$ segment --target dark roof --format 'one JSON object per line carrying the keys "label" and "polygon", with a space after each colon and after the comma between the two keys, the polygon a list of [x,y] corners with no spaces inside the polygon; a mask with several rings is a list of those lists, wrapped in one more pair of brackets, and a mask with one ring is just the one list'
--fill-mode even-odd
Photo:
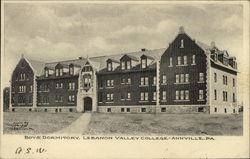
{"label": "dark roof", "polygon": [[155,60],[154,59],[154,58],[150,56],[142,54],[144,55],[141,56],[144,56],[148,58],[149,59]]}
{"label": "dark roof", "polygon": [[111,58],[110,57],[107,61],[109,60],[116,63],[121,63],[119,61]]}
{"label": "dark roof", "polygon": [[45,63],[40,61],[35,60],[26,58],[26,59],[31,66],[34,70],[36,73],[36,75],[40,76],[43,72],[44,67]]}

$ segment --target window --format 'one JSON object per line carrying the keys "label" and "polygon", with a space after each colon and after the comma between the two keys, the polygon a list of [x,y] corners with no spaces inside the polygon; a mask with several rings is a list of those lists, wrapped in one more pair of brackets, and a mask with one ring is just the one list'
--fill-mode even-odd
{"label": "window", "polygon": [[47,70],[45,70],[45,77],[48,77],[49,75],[49,71]]}
{"label": "window", "polygon": [[24,73],[22,73],[20,74],[21,78],[20,80],[25,80],[26,78],[26,74]]}
{"label": "window", "polygon": [[225,107],[224,112],[227,113],[227,109]]}
{"label": "window", "polygon": [[130,100],[131,98],[131,93],[129,91],[127,94],[127,99]]}
{"label": "window", "polygon": [[228,95],[227,97],[228,93],[229,92],[223,91],[223,92],[223,101],[228,101]]}
{"label": "window", "polygon": [[194,55],[192,55],[192,65],[195,65],[196,63],[196,56]]}
{"label": "window", "polygon": [[107,112],[111,112],[111,108],[107,108]]}
{"label": "window", "polygon": [[69,85],[69,90],[75,90],[75,82],[70,82]]}
{"label": "window", "polygon": [[74,68],[75,67],[71,66],[69,68],[69,74],[72,75],[74,74]]}
{"label": "window", "polygon": [[127,69],[131,69],[131,61],[127,61]]}
{"label": "window", "polygon": [[162,75],[162,84],[167,84],[167,80],[166,75]]}
{"label": "window", "polygon": [[45,112],[47,112],[47,109],[44,109]]}
{"label": "window", "polygon": [[180,93],[181,93],[180,98],[182,100],[184,100],[184,90],[181,90]]}
{"label": "window", "polygon": [[187,56],[184,56],[184,65],[187,65]]}
{"label": "window", "polygon": [[125,70],[125,61],[122,61],[121,64],[121,69],[124,70]]}
{"label": "window", "polygon": [[177,73],[176,78],[176,83],[179,83],[179,75]]}
{"label": "window", "polygon": [[123,78],[121,80],[121,84],[125,84],[126,80],[127,79]]}
{"label": "window", "polygon": [[177,58],[178,62],[177,60],[177,65],[181,65],[181,56],[178,56]]}
{"label": "window", "polygon": [[127,80],[127,84],[131,84],[131,78],[128,78]]}
{"label": "window", "polygon": [[113,87],[114,85],[114,80],[107,80],[106,82],[106,86],[109,87]]}
{"label": "window", "polygon": [[165,101],[166,101],[167,97],[166,91],[162,91],[162,100]]}
{"label": "window", "polygon": [[198,112],[204,112],[204,107],[198,107]]}
{"label": "window", "polygon": [[166,108],[161,108],[161,112],[166,112]]}
{"label": "window", "polygon": [[127,108],[126,111],[129,112],[130,112],[130,108]]}
{"label": "window", "polygon": [[33,85],[31,85],[30,88],[30,92],[33,92]]}
{"label": "window", "polygon": [[235,79],[233,77],[233,87],[235,87]]}
{"label": "window", "polygon": [[59,76],[62,76],[63,74],[63,70],[64,69],[60,68]]}
{"label": "window", "polygon": [[181,43],[180,48],[184,48],[184,40],[181,40]]}
{"label": "window", "polygon": [[199,90],[199,100],[204,100],[204,91],[203,90]]}
{"label": "window", "polygon": [[233,109],[233,113],[236,113],[236,111],[237,110]]}
{"label": "window", "polygon": [[108,71],[112,71],[112,63],[108,63]]}
{"label": "window", "polygon": [[215,106],[214,111],[215,112],[217,112],[217,108]]}
{"label": "window", "polygon": [[73,95],[69,95],[68,98],[68,102],[75,102],[75,96]]}
{"label": "window", "polygon": [[214,73],[214,82],[217,82],[217,73]]}
{"label": "window", "polygon": [[199,82],[204,82],[204,73],[199,73]]}
{"label": "window", "polygon": [[172,57],[170,57],[170,61],[169,62],[170,64],[169,65],[170,67],[173,66],[172,61]]}
{"label": "window", "polygon": [[19,86],[18,91],[18,92],[23,93],[27,92],[26,91],[26,86]]}
{"label": "window", "polygon": [[176,95],[175,99],[178,100],[179,100],[179,91],[177,89],[176,94]]}
{"label": "window", "polygon": [[148,101],[148,92],[141,92],[140,95],[140,100],[143,101]]}
{"label": "window", "polygon": [[183,83],[184,83],[184,74],[181,74],[181,77],[180,82]]}
{"label": "window", "polygon": [[233,92],[233,102],[236,102],[235,92],[234,94]]}
{"label": "window", "polygon": [[156,92],[153,92],[153,101],[156,101]]}
{"label": "window", "polygon": [[56,69],[56,76],[59,76],[59,69]]}
{"label": "window", "polygon": [[189,81],[189,74],[185,74],[185,83],[188,83]]}
{"label": "window", "polygon": [[145,62],[147,62],[146,59],[142,59],[141,62],[141,66],[142,68],[146,68],[147,63]]}
{"label": "window", "polygon": [[156,76],[154,76],[153,79],[153,85],[156,85],[157,80],[156,82]]}
{"label": "window", "polygon": [[69,112],[73,112],[73,109],[71,108],[69,108]]}
{"label": "window", "polygon": [[146,112],[146,108],[141,108],[141,112]]}
{"label": "window", "polygon": [[44,92],[49,92],[49,84],[44,84]]}
{"label": "window", "polygon": [[217,100],[217,90],[214,90],[214,100]]}
{"label": "window", "polygon": [[185,90],[185,100],[189,100],[189,91],[187,90]]}
{"label": "window", "polygon": [[121,108],[121,112],[124,112],[126,110],[123,108]]}
{"label": "window", "polygon": [[227,85],[227,76],[224,76],[223,74],[223,84],[226,85]]}
{"label": "window", "polygon": [[107,96],[107,101],[113,101],[113,93],[108,93]]}
{"label": "window", "polygon": [[141,77],[141,81],[140,85],[143,86],[148,86],[149,84],[148,77]]}

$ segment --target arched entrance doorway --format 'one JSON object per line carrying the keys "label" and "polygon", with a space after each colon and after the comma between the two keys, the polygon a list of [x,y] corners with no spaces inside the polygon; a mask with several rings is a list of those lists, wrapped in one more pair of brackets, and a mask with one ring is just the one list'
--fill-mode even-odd
{"label": "arched entrance doorway", "polygon": [[84,111],[92,111],[92,98],[88,97],[85,97],[84,100]]}

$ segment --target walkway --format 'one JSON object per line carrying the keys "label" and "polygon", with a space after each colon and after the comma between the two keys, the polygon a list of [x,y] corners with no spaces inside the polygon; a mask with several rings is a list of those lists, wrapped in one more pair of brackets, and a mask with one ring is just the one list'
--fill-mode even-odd
{"label": "walkway", "polygon": [[70,125],[67,127],[55,133],[56,134],[76,134],[80,135],[81,134],[85,131],[87,130],[88,126],[89,123],[91,118],[91,113],[89,112],[85,112],[87,113],[84,113],[75,121]]}

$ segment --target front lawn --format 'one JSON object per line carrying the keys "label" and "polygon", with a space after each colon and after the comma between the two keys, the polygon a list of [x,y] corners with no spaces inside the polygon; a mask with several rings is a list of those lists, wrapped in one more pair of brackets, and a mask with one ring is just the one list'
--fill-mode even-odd
{"label": "front lawn", "polygon": [[220,115],[198,114],[109,114],[93,113],[88,127],[88,131],[84,132],[84,134],[94,135],[103,134],[109,134],[140,135],[230,135],[243,135],[243,118],[242,114],[238,115]]}
{"label": "front lawn", "polygon": [[[56,132],[69,125],[78,118],[81,114],[79,113],[54,113],[34,112],[4,112],[3,115],[3,122],[4,134],[44,134]],[[22,126],[19,125],[24,125]]]}

